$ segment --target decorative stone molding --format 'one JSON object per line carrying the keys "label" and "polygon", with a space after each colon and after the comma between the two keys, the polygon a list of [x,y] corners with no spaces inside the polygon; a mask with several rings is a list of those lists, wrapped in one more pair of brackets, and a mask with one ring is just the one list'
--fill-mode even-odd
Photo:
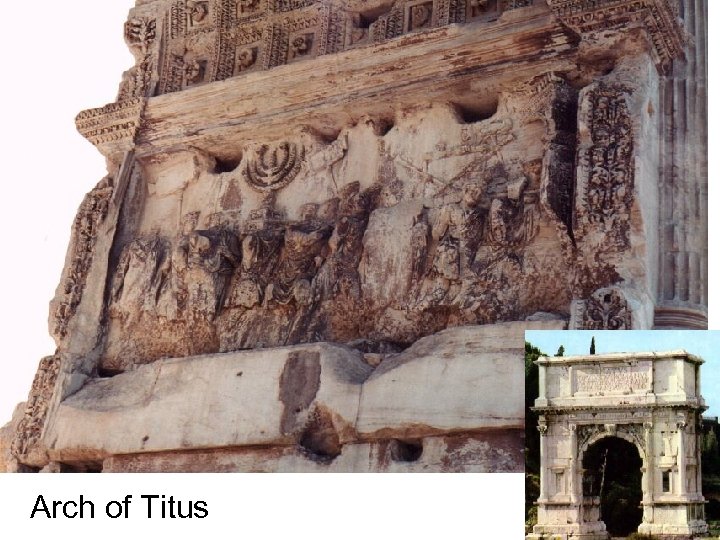
{"label": "decorative stone molding", "polygon": [[82,299],[89,271],[93,260],[99,229],[106,217],[113,192],[113,178],[107,177],[100,182],[91,192],[87,194],[80,207],[73,223],[70,243],[69,266],[63,273],[62,283],[57,295],[51,304],[50,331],[57,341],[61,341],[66,337],[69,323]]}
{"label": "decorative stone molding", "polygon": [[685,43],[678,21],[679,9],[677,0],[547,0],[548,4],[556,15],[568,26],[584,34],[618,29],[636,25],[645,29],[652,44],[658,67],[667,73],[673,59],[682,56]]}
{"label": "decorative stone molding", "polygon": [[[141,63],[158,67],[158,94],[178,91],[190,86],[221,80],[249,71],[260,70],[399,37],[407,34],[455,24],[497,19],[504,12],[533,6],[533,0],[400,0],[386,2],[366,12],[361,3],[324,0],[281,2],[262,0],[220,0],[206,1],[174,0],[157,20],[141,6],[137,8],[126,25],[126,39]],[[663,65],[682,53],[683,40],[673,14],[674,0],[609,0],[605,2],[587,1],[547,0],[553,11],[569,26],[581,32],[617,29],[631,23],[641,24],[647,29],[659,60]],[[159,35],[163,43],[162,48],[155,45]],[[146,58],[146,53],[154,48],[153,58]],[[188,71],[194,74],[189,78],[185,75]]]}
{"label": "decorative stone molding", "polygon": [[125,101],[110,104],[100,108],[87,110],[80,113],[75,120],[78,131],[102,152],[107,155],[118,155],[130,150],[134,147],[135,138],[140,126],[144,100],[138,97]]}
{"label": "decorative stone molding", "polygon": [[585,135],[580,136],[580,148],[578,152],[578,182],[576,200],[576,235],[581,238],[600,229],[604,236],[603,252],[623,250],[630,244],[630,217],[635,194],[635,168],[634,129],[627,101],[633,91],[621,84],[599,83],[585,90],[581,99],[580,113]]}

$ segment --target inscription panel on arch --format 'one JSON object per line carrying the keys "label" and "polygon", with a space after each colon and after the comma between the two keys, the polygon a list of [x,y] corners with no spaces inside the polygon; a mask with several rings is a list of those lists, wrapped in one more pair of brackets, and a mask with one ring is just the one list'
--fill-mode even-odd
{"label": "inscription panel on arch", "polygon": [[597,365],[576,366],[573,370],[572,382],[573,386],[573,395],[578,396],[616,395],[644,394],[652,392],[652,366],[650,362],[642,362],[631,364]]}

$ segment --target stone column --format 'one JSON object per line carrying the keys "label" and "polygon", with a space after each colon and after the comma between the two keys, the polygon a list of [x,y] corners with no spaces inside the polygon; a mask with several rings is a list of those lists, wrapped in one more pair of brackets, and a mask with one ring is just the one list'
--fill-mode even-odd
{"label": "stone column", "polygon": [[572,505],[576,505],[578,501],[577,487],[578,481],[577,444],[577,425],[573,423],[569,425],[570,433],[570,450],[571,454],[569,482],[570,501]]}
{"label": "stone column", "polygon": [[540,493],[538,501],[540,503],[546,502],[548,500],[547,491],[547,436],[548,427],[544,417],[540,417],[538,428],[540,435]]}
{"label": "stone column", "polygon": [[546,382],[547,374],[547,366],[543,364],[538,364],[539,395],[535,402],[536,406],[543,407],[548,405],[547,396]]}
{"label": "stone column", "polygon": [[[693,435],[695,439],[695,456],[697,465],[695,470],[696,472],[696,495],[702,496],[702,450],[701,446],[702,424],[702,418],[701,413],[695,413],[695,431]],[[696,395],[700,396],[699,387]]]}
{"label": "stone column", "polygon": [[674,60],[672,73],[661,81],[661,112],[660,259],[660,281],[655,323],[657,328],[707,328],[707,193],[708,189],[707,162],[707,0],[685,0],[681,12],[686,31],[691,35],[691,42],[686,51],[686,60]]}
{"label": "stone column", "polygon": [[685,422],[678,422],[677,426],[678,430],[678,453],[677,457],[678,469],[678,478],[679,488],[676,493],[678,495],[682,497],[686,496],[687,492],[686,474],[687,470],[687,461],[686,456],[684,431],[686,426]]}
{"label": "stone column", "polygon": [[649,503],[653,501],[654,497],[654,487],[653,476],[655,471],[654,458],[654,453],[652,431],[653,425],[650,421],[643,424],[644,430],[644,436],[646,452],[642,481],[643,501]]}

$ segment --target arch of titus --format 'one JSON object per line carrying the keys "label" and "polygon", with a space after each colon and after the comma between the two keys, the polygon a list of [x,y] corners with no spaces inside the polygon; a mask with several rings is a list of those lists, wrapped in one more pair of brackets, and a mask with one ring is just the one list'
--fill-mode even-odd
{"label": "arch of titus", "polygon": [[81,202],[48,322],[58,350],[41,361],[26,404],[0,436],[0,465],[12,470],[99,471],[519,471],[523,470],[524,398],[503,389],[523,387],[522,336],[525,328],[632,329],[707,327],[706,6],[705,0],[137,0],[123,29],[136,63],[123,75],[115,102],[79,113],[77,130],[106,157],[108,173]]}
{"label": "arch of titus", "polygon": [[703,360],[683,350],[658,353],[627,353],[564,357],[539,357],[539,394],[534,410],[538,413],[541,438],[541,492],[538,501],[538,522],[528,540],[567,538],[593,540],[608,539],[608,534],[601,516],[599,498],[583,493],[583,456],[593,444],[607,437],[619,437],[635,446],[642,460],[642,520],[638,532],[666,537],[689,538],[708,533],[704,515],[700,462],[701,413],[706,409],[700,391],[700,368]]}

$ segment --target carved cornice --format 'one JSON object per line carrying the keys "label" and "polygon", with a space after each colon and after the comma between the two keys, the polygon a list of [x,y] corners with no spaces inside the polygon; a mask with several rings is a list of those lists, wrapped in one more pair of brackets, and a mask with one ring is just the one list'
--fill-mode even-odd
{"label": "carved cornice", "polygon": [[[495,2],[478,2],[470,0],[402,0],[388,1],[368,6],[366,2],[350,2],[339,0],[174,0],[165,4],[166,9],[137,6],[126,26],[126,40],[140,60],[149,51],[159,79],[154,95],[169,93],[255,71],[260,71],[354,48],[382,42],[405,35],[458,23],[495,20],[504,12],[533,5],[533,0],[503,0]],[[154,47],[157,36],[162,42],[162,47]]]}
{"label": "carved cornice", "polygon": [[118,153],[123,153],[131,149],[134,145],[136,135],[140,126],[142,112],[145,100],[141,98],[135,98],[129,100],[112,103],[100,108],[85,110],[78,114],[75,121],[78,131],[101,151],[104,155],[108,156]]}
{"label": "carved cornice", "polygon": [[551,416],[557,416],[569,413],[586,412],[596,413],[602,411],[632,411],[638,414],[655,410],[667,410],[678,409],[700,411],[707,410],[708,407],[686,402],[672,402],[674,403],[640,404],[608,405],[601,405],[553,406],[531,407],[532,411]]}
{"label": "carved cornice", "polygon": [[685,42],[679,21],[679,9],[677,0],[546,0],[556,16],[569,26],[582,34],[615,29],[624,29],[630,26],[639,26],[645,29],[653,46],[653,50],[658,68],[663,72],[667,71],[672,60],[682,56]]}

